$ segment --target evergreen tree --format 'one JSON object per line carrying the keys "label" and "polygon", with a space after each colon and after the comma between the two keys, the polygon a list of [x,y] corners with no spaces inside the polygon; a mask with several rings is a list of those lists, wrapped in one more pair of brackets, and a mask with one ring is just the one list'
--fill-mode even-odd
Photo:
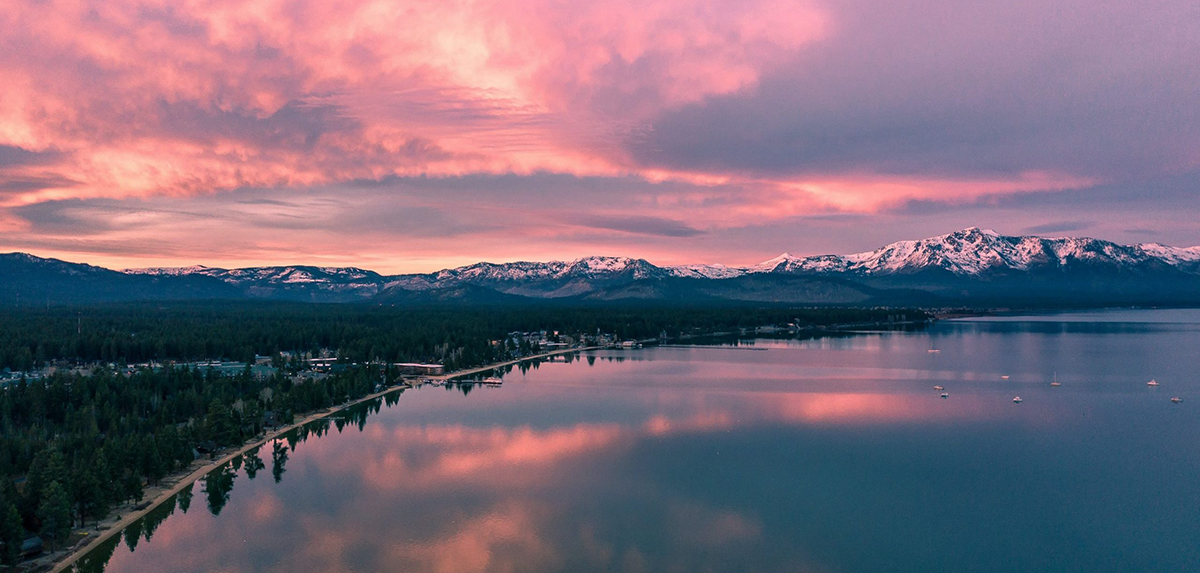
{"label": "evergreen tree", "polygon": [[3,564],[11,566],[16,564],[20,558],[21,547],[24,539],[24,528],[16,505],[6,498],[0,502],[0,541],[3,545],[0,555],[0,560]]}
{"label": "evergreen tree", "polygon": [[147,445],[146,450],[147,461],[146,462],[146,478],[151,483],[157,485],[162,478],[166,476],[168,470],[167,463],[161,454],[157,442],[151,439]]}
{"label": "evergreen tree", "polygon": [[38,516],[41,523],[41,536],[55,548],[69,538],[72,524],[71,505],[65,490],[57,481],[53,481],[44,489],[42,501],[38,511]]}
{"label": "evergreen tree", "polygon": [[108,508],[109,494],[105,486],[108,479],[107,469],[103,456],[93,452],[86,462],[79,465],[72,473],[72,483],[75,493],[77,517],[81,526],[85,525],[88,517],[97,520],[107,513]]}
{"label": "evergreen tree", "polygon": [[126,469],[123,473],[121,484],[125,499],[129,499],[136,503],[141,501],[144,496],[144,482],[139,473],[131,469]]}
{"label": "evergreen tree", "polygon": [[230,410],[218,400],[214,399],[209,406],[206,419],[209,438],[215,442],[219,447],[231,446],[237,443],[238,432]]}
{"label": "evergreen tree", "polygon": [[34,518],[33,520],[26,519],[26,524],[37,524],[37,513],[40,508],[48,484],[55,481],[65,481],[69,479],[64,458],[61,452],[56,449],[43,449],[36,454],[30,466],[24,488],[24,495],[20,509],[22,514]]}

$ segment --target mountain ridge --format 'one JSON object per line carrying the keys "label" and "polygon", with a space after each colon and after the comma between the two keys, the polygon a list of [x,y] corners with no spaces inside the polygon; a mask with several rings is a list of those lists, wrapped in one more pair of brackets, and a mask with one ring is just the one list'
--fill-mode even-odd
{"label": "mountain ridge", "polygon": [[[0,254],[0,270],[10,268],[9,277],[22,277],[29,285],[0,284],[0,299],[7,300],[14,291],[37,291],[39,272],[58,295],[69,293],[72,279],[97,292],[68,298],[73,300],[235,298],[320,302],[452,300],[509,301],[512,297],[591,301],[620,300],[721,300],[835,304],[897,303],[908,297],[923,304],[990,301],[1049,300],[1061,297],[1120,303],[1173,302],[1200,305],[1200,246],[1182,248],[1153,243],[1127,245],[1086,237],[1008,236],[974,226],[935,237],[894,242],[872,251],[842,255],[797,256],[786,253],[759,264],[739,267],[714,264],[658,266],[643,258],[594,256],[567,261],[482,262],[428,273],[385,275],[363,268],[298,265],[227,269],[202,265],[115,270],[18,253]],[[1029,290],[1019,296],[1011,288]]]}
{"label": "mountain ridge", "polygon": [[[1087,237],[1045,237],[1034,235],[1002,235],[994,231],[970,227],[952,233],[916,240],[897,241],[875,250],[843,255],[832,254],[796,256],[786,252],[772,259],[750,266],[729,266],[717,263],[657,266],[645,259],[615,256],[590,256],[568,261],[516,261],[505,263],[481,262],[432,272],[384,275],[356,267],[318,267],[299,265],[226,269],[205,266],[128,269],[119,272],[134,274],[196,274],[241,273],[271,269],[318,269],[329,273],[333,271],[350,271],[382,277],[393,281],[419,277],[434,277],[434,281],[456,278],[499,278],[514,279],[545,278],[582,268],[594,274],[620,271],[631,266],[642,266],[643,276],[653,275],[656,268],[677,277],[720,279],[762,272],[801,271],[814,273],[856,271],[871,274],[917,270],[931,266],[940,266],[958,274],[978,274],[991,266],[1002,265],[1023,270],[1037,262],[1036,256],[1047,252],[1044,247],[1049,246],[1057,259],[1094,258],[1096,248],[1111,259],[1134,262],[1157,258],[1174,266],[1200,264],[1200,246],[1176,247],[1155,243],[1128,245]],[[968,244],[984,247],[972,250],[948,248]],[[513,271],[500,276],[501,269]],[[991,261],[984,258],[985,253],[993,256]]]}

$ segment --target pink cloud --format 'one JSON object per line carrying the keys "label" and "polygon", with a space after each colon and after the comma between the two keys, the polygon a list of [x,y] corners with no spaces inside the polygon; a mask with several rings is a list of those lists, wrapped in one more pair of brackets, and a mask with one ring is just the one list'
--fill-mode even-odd
{"label": "pink cloud", "polygon": [[[1058,11],[1027,1],[999,7],[928,0],[881,5],[855,0],[682,0],[573,3],[554,0],[383,1],[267,0],[15,0],[0,15],[0,246],[114,265],[284,263],[309,254],[387,270],[426,270],[479,260],[629,254],[673,262],[753,263],[783,250],[811,254],[805,243],[830,240],[825,229],[798,230],[800,218],[862,213],[880,220],[916,201],[964,209],[964,215],[935,220],[918,234],[893,221],[886,240],[913,238],[967,225],[1025,228],[1040,210],[1018,206],[1003,218],[979,203],[1118,183],[1148,195],[1146,179],[1197,169],[1193,98],[1200,77],[1187,66],[1200,52],[1188,3],[1168,0],[1098,10],[1074,0]],[[343,210],[379,212],[389,203],[458,231],[452,237],[411,237],[380,225],[344,226],[336,208],[263,233],[242,209],[215,201],[203,222],[151,203],[174,199],[173,207],[261,188],[304,201],[346,199]],[[140,214],[50,232],[15,212],[25,207],[61,208],[94,220],[112,214],[94,204],[103,199]],[[1138,226],[1176,214],[1168,198],[1141,203]],[[381,187],[365,201],[345,187],[394,180],[460,184]],[[841,232],[838,251],[874,248],[857,229]],[[545,175],[565,177],[534,194],[513,187],[543,185]],[[512,237],[502,248],[479,237]],[[521,185],[501,184],[489,178],[517,177]],[[1077,206],[1095,200],[1080,192]]]}
{"label": "pink cloud", "polygon": [[201,193],[247,186],[299,186],[399,174],[457,175],[479,172],[617,173],[627,170],[616,155],[618,138],[662,109],[751,86],[764,70],[826,33],[826,16],[815,8],[773,1],[721,2],[698,8],[685,1],[649,5],[631,1],[585,5],[550,2],[362,2],[350,5],[321,2],[138,1],[92,2],[63,0],[54,2],[19,2],[6,10],[0,66],[9,82],[0,104],[0,144],[70,153],[56,170],[79,184],[26,191],[4,201],[10,205],[75,197],[121,197],[165,193]]}

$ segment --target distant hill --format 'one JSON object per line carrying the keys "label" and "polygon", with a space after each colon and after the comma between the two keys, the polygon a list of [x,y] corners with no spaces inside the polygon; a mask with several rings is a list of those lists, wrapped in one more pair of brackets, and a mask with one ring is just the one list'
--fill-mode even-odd
{"label": "distant hill", "polygon": [[939,236],[895,243],[861,254],[798,257],[786,254],[748,268],[718,265],[657,266],[645,260],[623,257],[588,257],[572,261],[481,263],[429,273],[388,276],[357,268],[294,266],[229,269],[202,267],[114,270],[15,253],[0,256],[0,302],[9,304],[74,303],[139,300],[248,299],[324,302],[366,302],[382,304],[517,304],[552,300],[562,302],[667,301],[690,303],[744,302],[829,305],[1003,306],[1200,305],[1200,247],[1178,248],[1157,244],[1123,245],[1095,239],[1007,236],[974,227]]}
{"label": "distant hill", "polygon": [[201,275],[146,275],[125,273],[88,265],[36,257],[22,253],[0,254],[0,303],[34,305],[68,303],[72,304],[145,300],[181,300],[241,297],[241,290],[221,280]]}

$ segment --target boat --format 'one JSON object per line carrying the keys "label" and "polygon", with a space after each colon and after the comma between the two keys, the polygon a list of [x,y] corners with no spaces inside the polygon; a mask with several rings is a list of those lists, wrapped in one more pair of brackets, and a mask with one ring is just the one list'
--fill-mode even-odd
{"label": "boat", "polygon": [[1172,403],[1179,403],[1183,401],[1182,398],[1178,397],[1174,397],[1170,399]]}
{"label": "boat", "polygon": [[1002,375],[1001,378],[1003,380],[1007,380],[1011,377],[1008,375]]}
{"label": "boat", "polygon": [[494,385],[498,385],[502,384],[502,379],[498,377],[493,376],[485,378],[480,382],[483,384]]}
{"label": "boat", "polygon": [[1147,386],[1154,387],[1160,386],[1159,385],[1159,384],[1156,380],[1152,380],[1147,383]]}
{"label": "boat", "polygon": [[936,385],[933,389],[937,391],[940,391],[944,390],[944,387],[940,385]]}
{"label": "boat", "polygon": [[944,399],[948,398],[949,394],[945,392],[940,393],[940,397]]}
{"label": "boat", "polygon": [[928,353],[933,354],[940,353],[940,349],[930,349],[929,348]]}
{"label": "boat", "polygon": [[1013,403],[1017,403],[1018,404],[1022,402],[1022,400],[1019,396],[1015,396],[1013,399]]}

